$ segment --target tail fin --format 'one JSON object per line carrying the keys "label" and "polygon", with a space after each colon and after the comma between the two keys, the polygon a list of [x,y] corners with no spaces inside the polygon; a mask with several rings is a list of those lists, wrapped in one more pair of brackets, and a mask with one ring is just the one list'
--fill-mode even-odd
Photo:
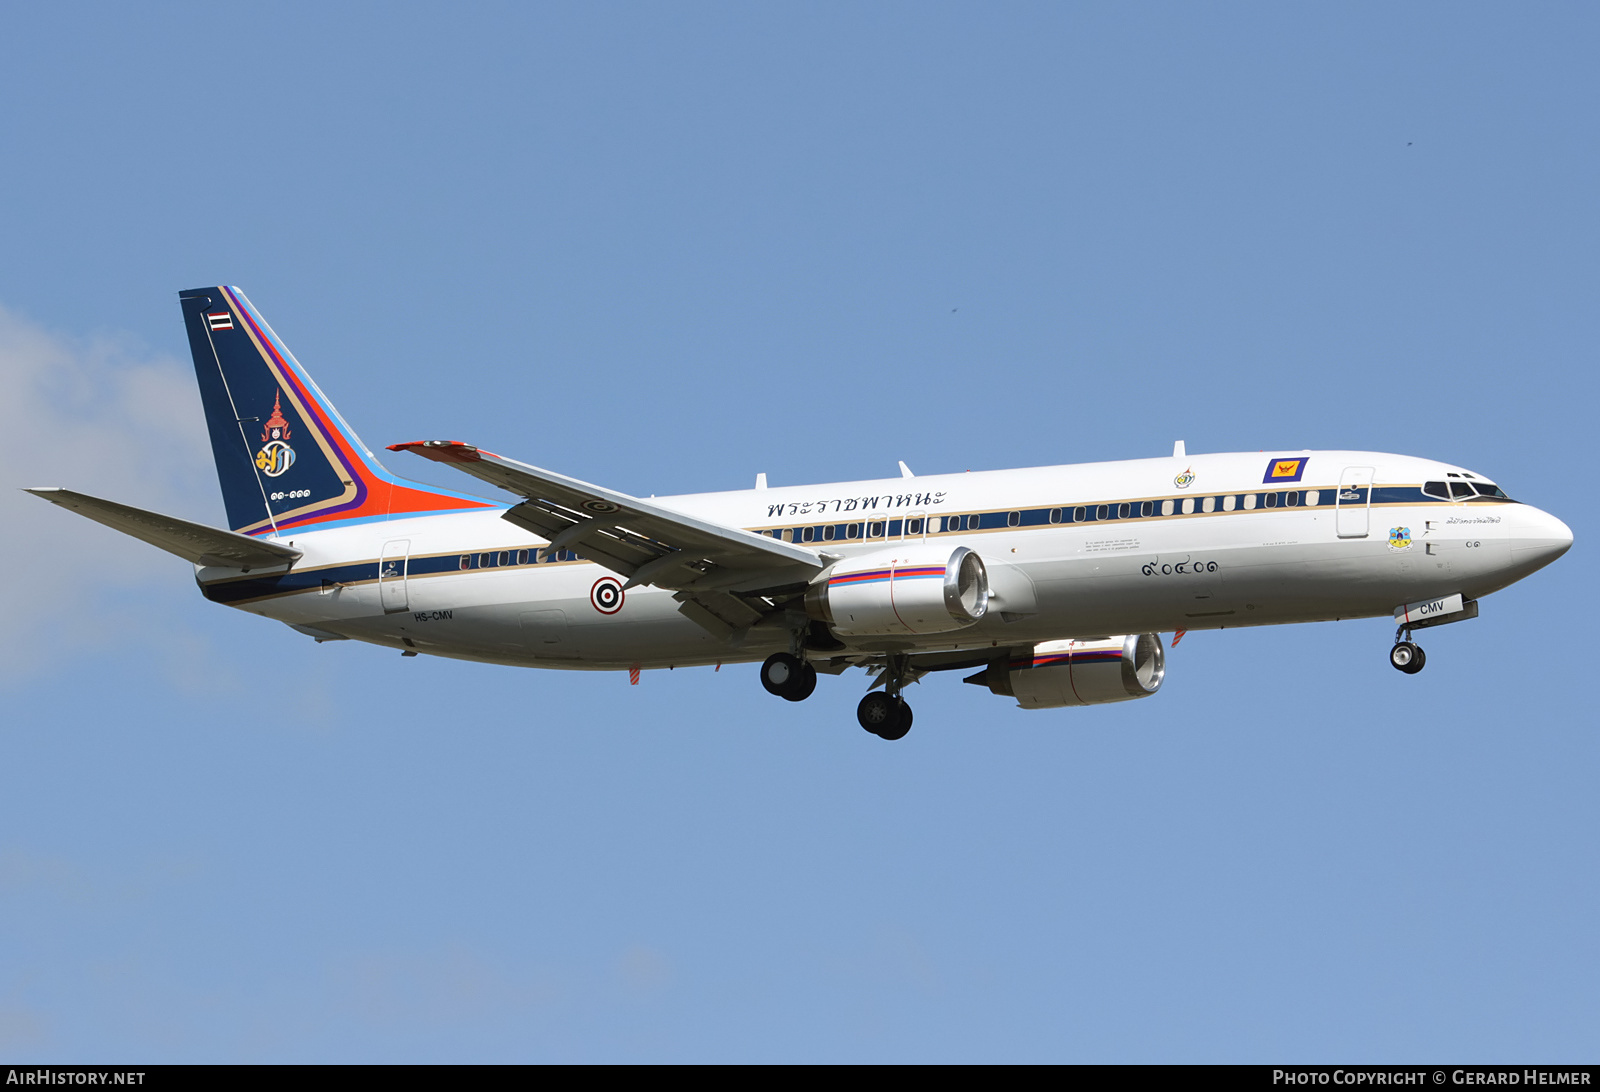
{"label": "tail fin", "polygon": [[179,294],[230,528],[249,534],[281,534],[289,530],[324,527],[336,522],[359,521],[492,506],[490,502],[464,494],[406,483],[385,470],[340,416],[240,290],[228,285],[184,291]]}

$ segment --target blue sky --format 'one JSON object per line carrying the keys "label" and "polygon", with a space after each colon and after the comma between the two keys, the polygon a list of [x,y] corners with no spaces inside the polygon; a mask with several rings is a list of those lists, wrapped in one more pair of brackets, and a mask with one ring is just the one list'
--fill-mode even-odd
{"label": "blue sky", "polygon": [[[1594,439],[1600,15],[1585,5],[597,5],[282,5],[262,14],[204,5],[18,7],[0,37],[0,473],[11,623],[0,631],[0,1056],[36,1060],[1572,1061],[1600,1047],[1596,768],[1587,459]],[[654,494],[893,475],[897,458],[926,473],[1204,451],[1343,446],[1429,455],[1474,467],[1573,526],[1577,545],[1559,564],[1485,601],[1479,620],[1427,633],[1428,670],[1408,678],[1387,667],[1384,620],[1190,635],[1171,655],[1162,693],[1121,707],[1029,713],[948,677],[920,684],[914,733],[890,747],[854,726],[860,678],[826,678],[803,706],[772,700],[749,665],[644,676],[537,673],[329,645],[200,600],[184,564],[16,492],[53,483],[221,523],[175,292],[222,281],[243,287],[368,443],[454,437],[628,492]],[[457,486],[448,470],[390,459],[398,473]]]}

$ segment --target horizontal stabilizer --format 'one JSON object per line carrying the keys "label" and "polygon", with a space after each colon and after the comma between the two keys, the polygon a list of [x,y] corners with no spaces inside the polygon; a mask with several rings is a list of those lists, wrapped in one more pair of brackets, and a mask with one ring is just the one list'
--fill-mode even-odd
{"label": "horizontal stabilizer", "polygon": [[199,565],[228,567],[246,570],[283,567],[302,557],[302,551],[276,543],[167,516],[60,488],[29,488],[27,492]]}

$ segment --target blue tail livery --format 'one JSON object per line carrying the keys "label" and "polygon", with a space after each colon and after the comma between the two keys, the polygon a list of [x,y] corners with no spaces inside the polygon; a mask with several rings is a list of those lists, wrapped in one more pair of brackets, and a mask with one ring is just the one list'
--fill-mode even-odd
{"label": "blue tail livery", "polygon": [[379,464],[240,290],[227,285],[183,291],[179,294],[230,528],[250,535],[271,534],[340,522],[488,507],[491,503],[465,494],[407,483],[391,474]]}

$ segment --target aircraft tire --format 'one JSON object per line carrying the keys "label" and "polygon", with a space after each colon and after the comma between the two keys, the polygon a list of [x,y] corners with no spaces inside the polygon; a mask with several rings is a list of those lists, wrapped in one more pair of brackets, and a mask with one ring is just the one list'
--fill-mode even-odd
{"label": "aircraft tire", "polygon": [[803,701],[813,693],[817,684],[817,672],[814,666],[809,663],[802,663],[798,672],[791,677],[788,687],[779,695],[793,702]]}
{"label": "aircraft tire", "polygon": [[[791,700],[801,700],[798,698],[789,698],[789,692],[805,673],[803,669],[810,666],[804,664],[796,657],[788,653],[779,653],[772,654],[762,665],[760,675],[763,687],[771,694]],[[814,669],[812,669],[811,687],[815,686]]]}
{"label": "aircraft tire", "polygon": [[1390,654],[1390,662],[1396,669],[1408,674],[1414,674],[1422,670],[1425,664],[1425,655],[1422,649],[1411,641],[1397,642],[1392,648]]}
{"label": "aircraft tire", "polygon": [[892,730],[883,730],[878,733],[882,739],[892,741],[902,739],[910,730],[913,720],[912,710],[909,704],[902,700],[899,703],[900,715],[897,722]]}
{"label": "aircraft tire", "polygon": [[895,739],[904,734],[896,735],[885,734],[900,731],[901,721],[909,730],[909,716],[901,711],[907,708],[904,702],[879,691],[873,691],[864,696],[858,706],[857,715],[861,727],[870,733],[884,738]]}

